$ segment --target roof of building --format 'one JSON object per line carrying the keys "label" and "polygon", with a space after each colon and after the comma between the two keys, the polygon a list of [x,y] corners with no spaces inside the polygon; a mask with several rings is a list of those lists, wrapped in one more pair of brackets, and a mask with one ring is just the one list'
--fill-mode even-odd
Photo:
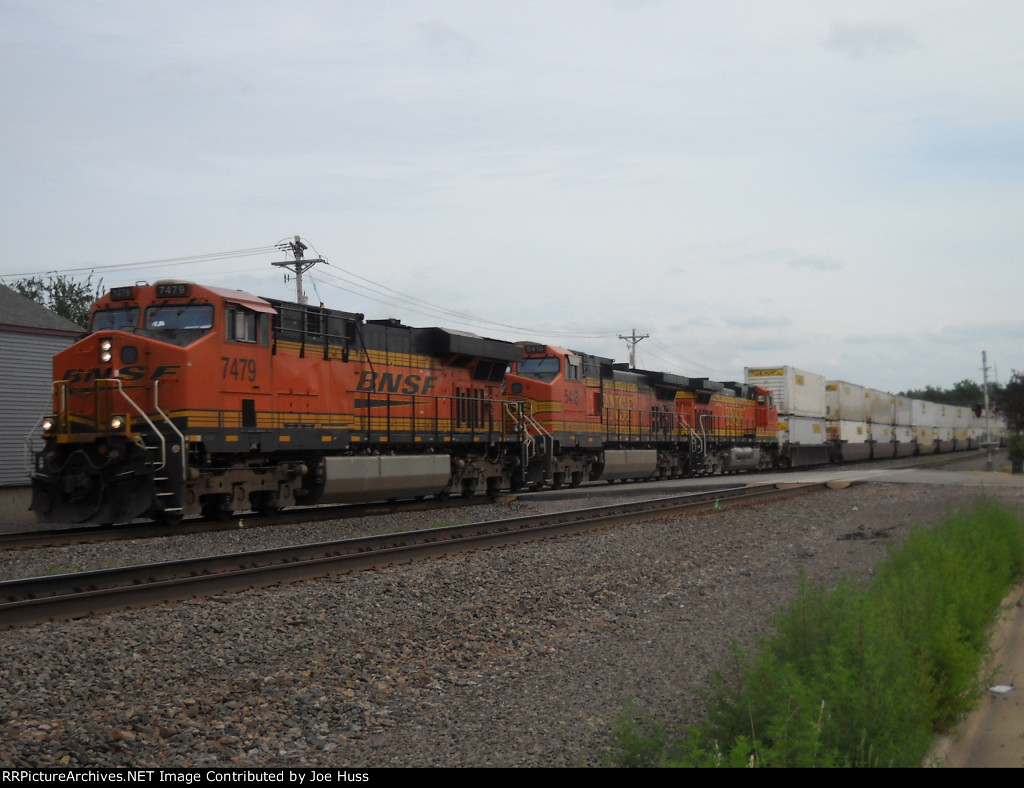
{"label": "roof of building", "polygon": [[57,314],[40,304],[0,284],[0,330],[15,331],[21,329],[31,332],[63,333],[74,335],[82,333],[83,328],[72,321]]}

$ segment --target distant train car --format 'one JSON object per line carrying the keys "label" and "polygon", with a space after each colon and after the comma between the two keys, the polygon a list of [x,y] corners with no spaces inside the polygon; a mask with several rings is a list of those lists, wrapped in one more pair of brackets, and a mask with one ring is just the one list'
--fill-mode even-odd
{"label": "distant train car", "polygon": [[779,463],[785,467],[818,465],[828,462],[845,462],[964,450],[999,441],[1005,430],[1005,420],[991,418],[987,438],[980,406],[974,414],[970,408],[939,404],[900,396],[840,380],[825,380],[823,376],[790,367],[746,367],[746,381],[763,384],[774,393],[779,407]]}
{"label": "distant train car", "polygon": [[824,376],[787,366],[745,368],[745,380],[749,384],[762,386],[772,393],[779,412],[778,447],[778,462],[783,467],[797,467],[826,464],[834,458],[835,451],[828,440],[826,382]]}

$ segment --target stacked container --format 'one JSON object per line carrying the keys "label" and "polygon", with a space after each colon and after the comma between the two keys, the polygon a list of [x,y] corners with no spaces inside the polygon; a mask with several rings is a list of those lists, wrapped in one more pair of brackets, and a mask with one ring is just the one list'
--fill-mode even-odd
{"label": "stacked container", "polygon": [[779,411],[779,427],[780,457],[792,466],[823,464],[829,462],[829,447],[827,442],[825,380],[824,376],[787,366],[777,367],[745,367],[745,383],[759,385],[769,390]]}
{"label": "stacked container", "polygon": [[894,431],[896,442],[896,456],[908,456],[914,454],[917,446],[913,427],[912,410],[913,399],[898,396],[894,398]]}
{"label": "stacked container", "polygon": [[836,458],[845,461],[869,459],[871,455],[870,428],[867,419],[867,401],[864,387],[843,381],[834,380],[826,382],[826,411],[829,439],[833,445]]}
{"label": "stacked container", "polygon": [[895,426],[895,397],[891,393],[875,389],[865,389],[865,403],[866,417],[870,425],[871,439],[873,447],[872,456],[876,458],[886,458],[895,456],[897,452]]}

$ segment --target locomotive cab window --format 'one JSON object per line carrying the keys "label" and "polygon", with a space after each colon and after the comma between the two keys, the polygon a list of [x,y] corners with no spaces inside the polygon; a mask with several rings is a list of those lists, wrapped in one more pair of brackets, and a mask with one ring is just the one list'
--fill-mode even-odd
{"label": "locomotive cab window", "polygon": [[226,315],[227,341],[236,342],[268,344],[268,325],[266,320],[262,320],[260,314],[240,306],[227,306]]}
{"label": "locomotive cab window", "polygon": [[578,356],[567,356],[566,373],[566,378],[569,380],[582,380],[581,367],[581,363],[582,359]]}
{"label": "locomotive cab window", "polygon": [[136,329],[139,324],[139,307],[128,307],[126,308],[96,310],[92,316],[90,330],[94,332],[104,330],[123,330],[130,331]]}
{"label": "locomotive cab window", "polygon": [[519,374],[525,377],[529,377],[543,381],[551,381],[557,376],[560,371],[561,367],[559,359],[554,357],[546,357],[542,358],[528,358],[518,363],[517,369]]}
{"label": "locomotive cab window", "polygon": [[182,346],[190,344],[208,333],[213,328],[214,306],[209,304],[163,304],[147,307],[145,315],[145,327],[147,331],[161,340]]}

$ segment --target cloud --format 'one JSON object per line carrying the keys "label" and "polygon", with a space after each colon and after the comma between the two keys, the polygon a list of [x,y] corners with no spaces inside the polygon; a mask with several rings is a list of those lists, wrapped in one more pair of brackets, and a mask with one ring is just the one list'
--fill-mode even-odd
{"label": "cloud", "polygon": [[807,269],[821,271],[832,271],[844,269],[844,264],[825,256],[803,256],[791,260],[787,263],[790,268]]}
{"label": "cloud", "polygon": [[826,47],[857,61],[876,56],[887,56],[900,54],[916,47],[918,43],[910,30],[902,26],[873,23],[845,24],[835,22],[825,43]]}
{"label": "cloud", "polygon": [[429,43],[431,47],[441,51],[463,55],[472,55],[476,53],[477,46],[473,39],[459,30],[438,19],[434,19],[419,25],[420,35]]}

